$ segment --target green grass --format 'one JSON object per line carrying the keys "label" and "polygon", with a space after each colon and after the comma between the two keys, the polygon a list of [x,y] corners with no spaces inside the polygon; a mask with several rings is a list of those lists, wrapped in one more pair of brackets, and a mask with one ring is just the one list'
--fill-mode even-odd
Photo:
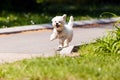
{"label": "green grass", "polygon": [[118,54],[120,53],[120,25],[119,27],[117,22],[114,26],[116,29],[112,31],[108,32],[108,35],[103,37],[103,38],[95,40],[97,41],[97,46],[98,44],[96,51],[101,52],[105,52],[109,53]]}
{"label": "green grass", "polygon": [[[56,15],[52,15],[41,13],[31,13],[33,12],[27,13],[22,12],[24,13],[20,12],[22,13],[11,12],[3,11],[1,12],[0,13],[0,28],[12,27],[16,26],[20,26],[29,25],[38,24],[51,23],[52,18],[57,15],[56,13]],[[95,15],[94,17],[90,15],[75,15],[73,14],[75,22],[77,20],[88,20],[92,19],[103,18],[104,16],[103,17],[97,16]],[[70,15],[67,16],[67,22],[69,19]],[[59,15],[63,15],[64,14],[57,14]]]}
{"label": "green grass", "polygon": [[[55,16],[57,15],[51,15],[43,13],[38,13],[30,12],[26,13],[22,12],[18,13],[20,12],[13,12],[3,11],[1,12],[0,13],[0,28],[12,27],[17,26],[29,25],[36,24],[51,23],[51,19]],[[77,16],[74,16],[75,20],[81,20],[92,19],[92,17],[87,15],[83,16],[79,16],[81,15]],[[70,15],[67,16],[67,22],[69,19]],[[60,14],[58,15],[62,15],[64,14]]]}
{"label": "green grass", "polygon": [[46,58],[35,58],[27,60],[24,60],[12,63],[6,63],[2,65],[0,65],[0,79],[5,80],[119,80],[120,78],[120,63],[120,55],[116,54],[113,55],[112,53],[108,54],[102,54],[94,53],[94,49],[92,49],[96,47],[96,44],[90,44],[86,46],[82,46],[80,50],[79,51],[81,55],[77,57],[62,57],[58,56]]}
{"label": "green grass", "polygon": [[24,12],[22,13],[23,12],[19,13],[12,12],[2,11],[0,14],[0,28],[8,27],[19,26],[27,25],[38,24],[51,22],[51,16],[45,15],[46,14],[32,13],[25,13]]}

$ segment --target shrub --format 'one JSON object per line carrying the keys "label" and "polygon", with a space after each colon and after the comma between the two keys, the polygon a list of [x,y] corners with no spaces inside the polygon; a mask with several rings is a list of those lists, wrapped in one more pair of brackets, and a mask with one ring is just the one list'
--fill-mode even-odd
{"label": "shrub", "polygon": [[100,39],[97,39],[97,42],[98,46],[96,50],[98,52],[102,52],[103,51],[104,52],[118,54],[116,53],[120,53],[120,25],[119,27],[118,23],[114,25],[115,29],[115,30],[108,32],[108,35]]}

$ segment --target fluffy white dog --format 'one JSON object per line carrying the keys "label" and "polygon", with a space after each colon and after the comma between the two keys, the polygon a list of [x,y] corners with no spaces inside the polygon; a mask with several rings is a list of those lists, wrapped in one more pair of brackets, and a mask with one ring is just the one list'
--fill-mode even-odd
{"label": "fluffy white dog", "polygon": [[62,15],[64,16],[57,16],[52,19],[53,33],[51,34],[50,39],[51,41],[55,39],[59,39],[59,49],[57,50],[61,50],[65,47],[68,47],[70,42],[71,42],[73,35],[73,16],[70,16],[70,19],[67,25],[65,25],[66,21],[66,14]]}

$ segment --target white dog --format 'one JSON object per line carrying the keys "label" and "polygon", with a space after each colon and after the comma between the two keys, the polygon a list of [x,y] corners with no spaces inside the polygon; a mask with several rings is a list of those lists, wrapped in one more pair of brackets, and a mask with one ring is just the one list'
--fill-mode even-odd
{"label": "white dog", "polygon": [[71,42],[73,35],[73,16],[71,16],[69,21],[67,25],[65,25],[66,21],[66,14],[62,15],[64,16],[57,16],[52,19],[53,32],[50,37],[50,39],[51,41],[58,38],[59,40],[59,49],[57,50],[61,50],[65,47],[68,47],[70,42]]}

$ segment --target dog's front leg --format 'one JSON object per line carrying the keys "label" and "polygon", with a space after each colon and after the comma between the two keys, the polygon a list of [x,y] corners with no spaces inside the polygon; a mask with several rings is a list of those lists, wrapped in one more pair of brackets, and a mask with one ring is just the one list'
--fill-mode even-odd
{"label": "dog's front leg", "polygon": [[51,34],[50,39],[52,41],[57,38],[57,33],[56,29],[53,29],[53,33]]}
{"label": "dog's front leg", "polygon": [[64,42],[64,47],[68,47],[69,45],[68,39],[67,38]]}

